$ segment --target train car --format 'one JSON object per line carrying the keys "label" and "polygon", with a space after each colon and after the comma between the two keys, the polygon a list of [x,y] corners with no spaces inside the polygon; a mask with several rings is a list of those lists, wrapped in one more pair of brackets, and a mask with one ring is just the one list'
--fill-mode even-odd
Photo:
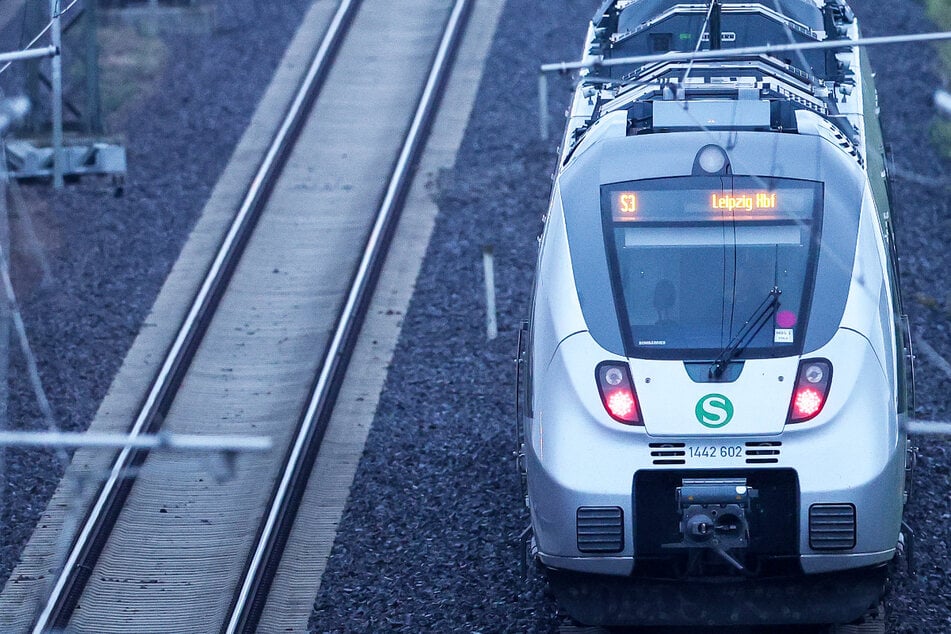
{"label": "train car", "polygon": [[[518,353],[526,372],[520,375],[519,454],[531,519],[530,553],[545,571],[558,603],[576,620],[587,625],[861,624],[882,628],[881,602],[890,564],[901,549],[906,486],[913,456],[903,425],[912,407],[910,333],[902,308],[885,158],[874,80],[859,38],[859,23],[844,0],[791,0],[688,2],[673,0],[608,0],[592,20],[584,50],[589,64],[574,93],[540,246],[531,312]],[[730,54],[731,48],[840,40],[836,49],[745,55]],[[723,53],[688,61],[670,54],[713,49]],[[638,62],[630,57],[671,56]]]}

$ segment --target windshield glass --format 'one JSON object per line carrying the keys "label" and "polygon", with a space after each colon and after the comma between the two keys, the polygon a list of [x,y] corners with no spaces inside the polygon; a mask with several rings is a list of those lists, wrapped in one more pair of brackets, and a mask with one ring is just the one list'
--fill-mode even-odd
{"label": "windshield glass", "polygon": [[801,351],[814,280],[821,218],[821,186],[816,183],[786,179],[725,176],[673,178],[625,183],[603,187],[604,222],[618,315],[630,356],[652,358],[714,359],[726,348],[773,289],[779,289],[778,305],[757,330],[744,336],[745,345],[736,358],[756,358],[796,355]]}

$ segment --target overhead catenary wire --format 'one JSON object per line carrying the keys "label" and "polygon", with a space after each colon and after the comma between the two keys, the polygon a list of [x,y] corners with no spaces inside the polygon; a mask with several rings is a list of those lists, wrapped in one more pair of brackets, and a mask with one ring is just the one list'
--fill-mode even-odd
{"label": "overhead catenary wire", "polygon": [[889,36],[883,36],[850,40],[827,40],[815,42],[770,45],[690,52],[676,52],[605,59],[599,56],[592,61],[585,60],[545,64],[540,67],[541,73],[564,72],[593,68],[618,66],[659,62],[674,62],[715,59],[719,60],[760,55],[771,55],[776,53],[815,50],[832,50],[840,48],[868,47],[897,44],[934,42],[951,40],[951,31]]}
{"label": "overhead catenary wire", "polygon": [[15,61],[34,59],[53,56],[60,53],[54,46],[50,46],[39,49],[32,49],[53,27],[56,20],[66,14],[77,4],[79,0],[73,0],[65,9],[61,9],[31,41],[24,47],[18,51],[9,53],[0,53],[0,63],[7,62],[0,69],[0,74],[4,73]]}
{"label": "overhead catenary wire", "polygon": [[19,223],[18,229],[22,235],[23,242],[21,246],[34,264],[38,266],[41,272],[41,279],[39,283],[41,288],[47,287],[53,282],[54,276],[50,261],[41,243],[39,235],[33,221],[34,213],[27,202],[19,182],[15,179],[10,179],[7,184],[8,190],[12,201],[14,212],[17,216]]}
{"label": "overhead catenary wire", "polygon": [[4,297],[11,314],[14,326],[27,367],[28,377],[42,415],[49,429],[56,427],[51,405],[45,391],[38,369],[38,364],[27,335],[26,328],[16,297],[9,270],[9,261],[4,251],[0,247],[0,274],[2,278]]}
{"label": "overhead catenary wire", "polygon": [[[761,55],[772,55],[776,53],[813,50],[830,50],[853,47],[866,47],[908,43],[934,42],[951,40],[951,31],[876,37],[849,40],[826,40],[817,42],[795,43],[687,52],[676,52],[605,59],[603,56],[590,56],[578,61],[550,63],[541,66],[538,78],[539,130],[541,140],[547,140],[549,135],[548,124],[548,90],[547,73],[565,73],[576,70],[594,70],[618,66],[655,63],[686,62],[691,64],[698,60],[726,60]],[[631,82],[623,78],[600,83],[626,84]]]}
{"label": "overhead catenary wire", "polygon": [[[7,368],[9,364],[9,322],[13,325],[27,369],[27,374],[48,433],[57,433],[59,428],[42,382],[36,357],[31,347],[10,274],[10,241],[6,202],[7,194],[6,150],[4,137],[10,126],[24,117],[29,109],[29,104],[23,98],[13,98],[0,105],[0,151],[0,206],[3,216],[0,220],[2,231],[0,238],[0,276],[3,288],[0,297],[2,304],[3,323],[0,332],[3,337],[3,382],[8,382]],[[18,436],[21,432],[8,432],[1,427],[9,427],[7,400],[7,386],[4,390],[3,416],[0,420],[0,436]],[[0,443],[0,478],[3,482],[0,492],[0,500],[5,500],[7,492],[5,475],[6,463],[5,447]],[[46,446],[54,452],[60,469],[64,470],[69,461],[69,455],[64,446]]]}

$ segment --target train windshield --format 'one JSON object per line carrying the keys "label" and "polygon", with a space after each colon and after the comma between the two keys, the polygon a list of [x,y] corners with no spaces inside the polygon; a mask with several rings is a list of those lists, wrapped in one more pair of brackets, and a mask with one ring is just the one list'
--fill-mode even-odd
{"label": "train windshield", "polygon": [[[630,356],[647,358],[712,359],[741,337],[737,358],[763,358],[800,354],[814,285],[821,222],[821,184],[787,179],[725,176],[673,178],[631,182],[603,188],[604,221],[618,314]],[[777,297],[766,312],[759,309],[766,297]]]}

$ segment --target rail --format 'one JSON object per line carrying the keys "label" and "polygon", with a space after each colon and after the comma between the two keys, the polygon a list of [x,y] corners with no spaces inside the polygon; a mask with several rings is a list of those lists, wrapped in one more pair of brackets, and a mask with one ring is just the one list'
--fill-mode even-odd
{"label": "rail", "polygon": [[411,125],[404,142],[347,298],[337,322],[333,337],[324,355],[320,373],[312,389],[279,482],[275,489],[253,552],[246,565],[244,581],[231,608],[231,616],[222,633],[254,632],[262,610],[285,543],[289,535],[312,466],[331,415],[336,397],[344,378],[349,357],[356,342],[385,259],[386,253],[418,160],[434,118],[449,69],[456,53],[470,9],[471,0],[456,0],[451,13]]}
{"label": "rail", "polygon": [[[290,154],[331,67],[334,57],[359,5],[359,0],[344,0],[339,6],[276,135],[254,177],[205,277],[201,286],[130,431],[131,438],[157,433],[194,356],[253,231],[275,182]],[[34,633],[64,628],[75,608],[134,481],[126,472],[145,461],[148,451],[128,446],[121,451],[70,549],[62,572],[57,579],[33,628]]]}
{"label": "rail", "polygon": [[[250,632],[256,628],[336,400],[352,352],[364,320],[421,153],[436,114],[444,86],[471,9],[472,0],[455,0],[414,114],[347,295],[331,336],[267,506],[221,632]],[[360,4],[359,0],[342,0],[298,92],[227,233],[133,425],[129,440],[116,460],[68,554],[63,570],[33,628],[34,633],[66,628],[135,480],[128,475],[145,460],[149,449],[169,440],[159,431],[233,273],[278,176],[284,166]]]}

